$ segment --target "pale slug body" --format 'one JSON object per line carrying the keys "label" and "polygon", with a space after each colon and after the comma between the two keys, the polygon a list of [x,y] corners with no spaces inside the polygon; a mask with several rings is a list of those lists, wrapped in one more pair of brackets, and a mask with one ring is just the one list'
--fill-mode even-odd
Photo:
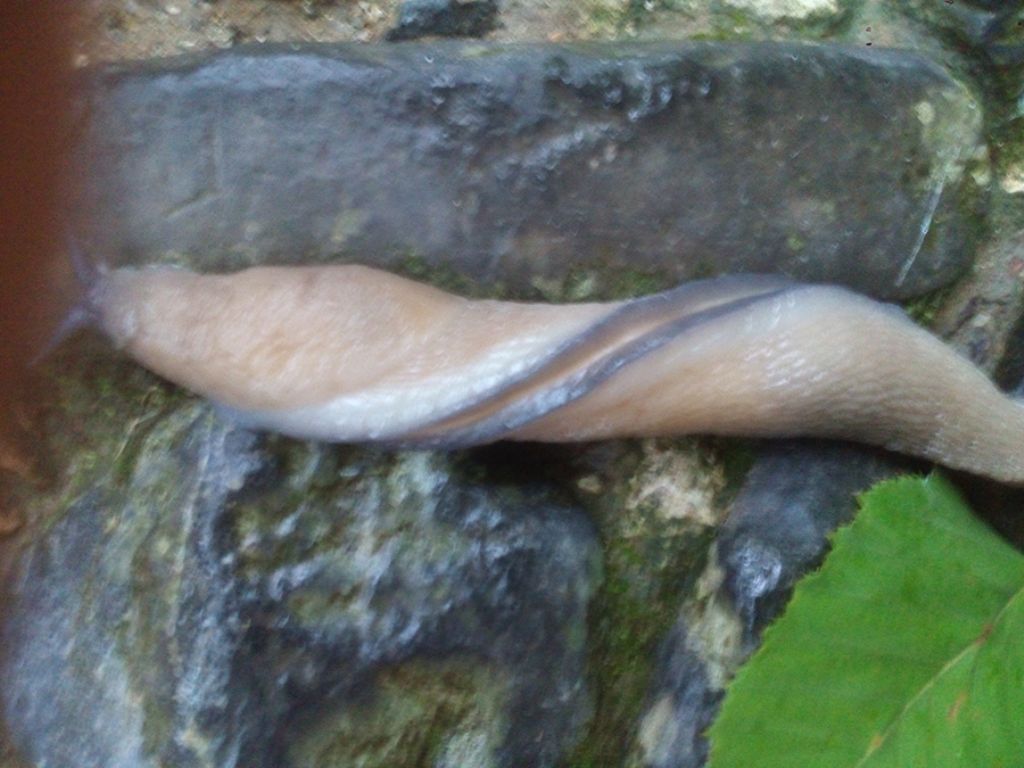
{"label": "pale slug body", "polygon": [[229,275],[202,275],[170,268],[118,269],[103,274],[90,293],[103,329],[138,361],[163,376],[217,402],[251,426],[314,439],[448,447],[504,440],[571,441],[627,436],[703,433],[731,435],[836,437],[875,444],[1008,482],[1024,482],[1024,407],[999,392],[980,371],[894,309],[836,287],[799,285],[771,277],[736,277],[692,282],[668,292],[626,302],[552,305],[467,300],[378,270],[355,266],[256,268]]}

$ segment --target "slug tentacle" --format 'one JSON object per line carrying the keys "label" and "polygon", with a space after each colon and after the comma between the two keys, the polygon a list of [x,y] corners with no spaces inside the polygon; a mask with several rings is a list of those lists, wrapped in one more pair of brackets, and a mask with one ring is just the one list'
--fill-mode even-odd
{"label": "slug tentacle", "polygon": [[504,439],[566,441],[628,436],[691,433],[836,437],[872,443],[1006,481],[1024,482],[1024,408],[998,391],[978,369],[892,308],[836,287],[799,285],[776,277],[748,276],[696,281],[666,292],[625,302],[550,305],[468,300],[376,270],[355,266],[256,268],[230,275],[202,275],[163,268],[115,270],[101,277],[97,296],[105,331],[145,366],[212,399],[245,424],[305,438],[440,447],[472,445]]}
{"label": "slug tentacle", "polygon": [[107,271],[104,265],[91,262],[74,240],[69,238],[67,245],[68,256],[76,278],[79,294],[75,302],[66,313],[41,349],[30,362],[31,366],[38,364],[66,339],[80,329],[99,325],[102,315],[102,300],[100,294],[103,284],[103,277]]}

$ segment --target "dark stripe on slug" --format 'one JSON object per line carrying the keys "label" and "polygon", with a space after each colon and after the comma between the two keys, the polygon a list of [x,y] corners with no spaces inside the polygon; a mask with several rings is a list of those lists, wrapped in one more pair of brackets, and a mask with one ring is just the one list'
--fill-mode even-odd
{"label": "dark stripe on slug", "polygon": [[536,384],[538,379],[571,365],[573,359],[584,361],[588,352],[614,348],[616,336],[624,336],[632,328],[648,322],[653,329],[679,318],[755,294],[760,294],[797,285],[788,279],[770,275],[729,275],[716,278],[691,282],[663,292],[630,300],[582,333],[562,343],[527,370],[498,384],[489,391],[462,405],[452,412],[384,441],[395,446],[418,444],[434,435],[447,434],[463,425],[480,420],[503,401],[522,398],[522,391]]}
{"label": "dark stripe on slug", "polygon": [[[500,391],[449,416],[411,432],[386,440],[390,445],[447,448],[492,442],[584,396],[623,367],[711,321],[763,301],[775,298],[798,286],[788,281],[765,279],[762,291],[717,303],[708,297],[707,284],[688,284],[672,291],[631,302],[575,339],[556,356],[547,359],[530,373],[503,387]],[[603,348],[616,335],[623,336],[630,326],[640,325],[654,313],[668,316],[651,328],[622,343]],[[691,291],[682,289],[702,289],[702,309],[687,312],[687,305],[677,306]],[[581,359],[591,348],[598,353],[590,363],[576,369],[571,358]],[[732,279],[731,294],[742,293]],[[739,278],[751,289],[750,281],[759,278]],[[675,303],[676,307],[666,307],[665,303]]]}

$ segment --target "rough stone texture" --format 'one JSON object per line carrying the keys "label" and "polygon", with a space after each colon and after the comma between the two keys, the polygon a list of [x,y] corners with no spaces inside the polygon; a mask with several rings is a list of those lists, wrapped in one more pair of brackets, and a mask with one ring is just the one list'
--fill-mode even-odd
{"label": "rough stone texture", "polygon": [[575,766],[621,766],[631,739],[640,727],[636,718],[659,669],[656,665],[658,650],[675,617],[678,604],[691,593],[707,559],[708,547],[725,511],[721,499],[726,477],[706,444],[692,439],[644,441],[638,445],[625,441],[598,445],[584,452],[573,464],[573,473],[598,526],[604,547],[605,581],[591,608],[594,614],[589,640],[591,669],[597,681],[595,716],[583,740],[563,764]]}
{"label": "rough stone texture", "polygon": [[975,157],[980,115],[970,95],[935,65],[909,54],[795,44],[739,46],[691,43],[545,47],[439,43],[370,48],[341,47],[232,51],[211,58],[101,71],[93,81],[81,158],[87,175],[77,232],[88,250],[112,261],[199,261],[207,267],[344,259],[399,267],[410,260],[449,267],[476,282],[505,285],[513,295],[528,295],[531,280],[563,280],[578,272],[658,274],[663,284],[713,272],[782,271],[803,279],[839,281],[878,296],[908,296],[943,285],[968,264],[976,188],[963,167]]}
{"label": "rough stone texture", "polygon": [[[974,75],[988,95],[990,114],[990,144],[1002,144],[1000,133],[1016,136],[1024,135],[1024,3],[1020,0],[957,0],[953,2],[932,2],[928,0],[911,0],[901,10],[912,18],[924,22],[939,36],[949,41],[960,53],[970,55]],[[1010,156],[1016,160],[1024,159],[1015,147]]]}
{"label": "rough stone texture", "polygon": [[[971,275],[959,283],[937,312],[933,327],[978,365],[991,374],[999,386],[1019,398],[1024,398],[1024,196],[1000,190],[994,194],[995,206],[990,223],[991,237],[981,250]],[[1007,487],[962,475],[956,478],[958,486],[966,492],[970,507],[1024,552],[1024,489]],[[1018,133],[1016,149],[1024,155],[1024,133]]]}
{"label": "rough stone texture", "polygon": [[768,445],[750,471],[720,533],[717,544],[719,560],[725,572],[724,586],[743,623],[745,650],[752,650],[765,626],[779,614],[800,576],[819,564],[827,548],[828,537],[838,526],[850,521],[856,510],[856,495],[908,465],[871,448],[824,441],[780,441]]}
{"label": "rough stone texture", "polygon": [[726,8],[747,11],[767,21],[772,22],[783,20],[804,20],[814,17],[829,17],[839,14],[842,10],[837,0],[723,0]]}
{"label": "rough stone texture", "polygon": [[722,696],[721,689],[712,687],[705,663],[686,641],[690,633],[685,620],[679,619],[665,639],[656,662],[656,682],[639,726],[634,749],[626,765],[632,768],[697,768],[706,762],[708,748],[702,734],[710,726]]}
{"label": "rough stone texture", "polygon": [[395,26],[388,31],[386,38],[391,41],[409,40],[429,36],[456,37],[479,37],[496,27],[498,16],[498,4],[496,0],[407,0],[401,5]]}
{"label": "rough stone texture", "polygon": [[201,0],[81,0],[72,4],[71,12],[76,22],[76,33],[71,41],[74,65],[81,67],[103,61],[151,59],[198,51],[228,48],[244,43],[288,42],[300,40],[325,42],[352,41],[368,42],[382,40],[397,15],[399,0]]}
{"label": "rough stone texture", "polygon": [[1006,74],[1019,86],[1024,77],[1020,70],[1021,65],[1024,64],[1024,3],[1017,2],[1006,4],[992,28],[990,37],[986,42],[985,49],[995,65],[1006,69]]}
{"label": "rough stone texture", "polygon": [[675,624],[663,644],[629,765],[650,768],[699,768],[706,760],[707,746],[703,734],[715,715],[728,679],[759,642],[762,629],[781,612],[797,580],[823,560],[830,532],[851,519],[856,510],[855,495],[897,471],[902,466],[874,450],[846,444],[817,441],[784,441],[767,445],[751,469],[717,537],[714,554],[696,590],[681,604]]}
{"label": "rough stone texture", "polygon": [[[1005,226],[1008,230],[1005,235],[986,244],[979,252],[975,270],[941,301],[941,307],[927,312],[923,319],[928,320],[936,331],[979,367],[990,374],[996,373],[996,380],[1004,389],[1015,389],[1024,379],[1024,350],[1019,349],[1019,320],[1024,310],[1024,228],[1006,224],[1000,214],[992,223],[995,228]],[[1017,204],[1019,215],[1024,212],[1024,204]]]}
{"label": "rough stone texture", "polygon": [[[99,486],[70,501],[63,518],[44,530],[8,589],[4,631],[3,706],[13,740],[32,763],[62,766],[93,765],[120,768],[157,765],[159,761],[198,766],[203,753],[216,765],[237,765],[237,752],[259,735],[262,724],[245,718],[245,684],[231,675],[231,662],[242,639],[236,591],[228,589],[228,566],[217,546],[216,523],[227,498],[257,466],[250,451],[252,437],[183,416],[164,425],[167,434],[153,433],[144,449],[156,457],[139,465],[118,499],[114,488]],[[161,455],[168,446],[178,455]]]}
{"label": "rough stone texture", "polygon": [[991,142],[1000,161],[1000,185],[1003,190],[1012,194],[1024,193],[1024,143],[1020,139],[1024,134],[1024,2],[1006,3],[991,39],[986,44],[984,49],[991,64],[991,81],[999,85],[998,89],[993,88],[992,102],[998,112],[993,121],[997,130]]}
{"label": "rough stone texture", "polygon": [[929,0],[912,0],[904,5],[909,15],[923,20],[945,33],[953,35],[959,40],[983,51],[1005,35],[1011,33],[1017,15],[1024,4],[1018,0],[956,0],[952,2],[933,2]]}
{"label": "rough stone texture", "polygon": [[[60,413],[68,427],[75,470],[52,494],[37,497],[18,544],[7,543],[2,706],[13,742],[32,765],[143,768],[147,766],[378,766],[461,765],[499,766],[550,765],[580,734],[592,708],[583,678],[586,606],[600,576],[596,538],[584,515],[553,500],[541,484],[482,483],[463,478],[457,458],[422,454],[389,455],[257,438],[224,422],[209,407],[146,382],[152,407],[103,438],[103,414],[114,403],[131,415],[142,393],[122,378],[115,388]],[[83,444],[74,437],[77,424],[91,436]]]}

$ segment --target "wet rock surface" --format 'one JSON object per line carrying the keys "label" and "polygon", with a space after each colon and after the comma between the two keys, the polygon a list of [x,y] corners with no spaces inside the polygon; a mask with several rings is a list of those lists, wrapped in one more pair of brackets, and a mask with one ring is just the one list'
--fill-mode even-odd
{"label": "wet rock surface", "polygon": [[798,578],[820,564],[828,548],[828,538],[836,528],[850,521],[857,510],[856,495],[899,471],[914,468],[914,464],[871,448],[824,441],[782,441],[766,445],[749,472],[717,540],[718,560],[725,573],[724,586],[743,624],[744,652],[753,651],[763,629],[780,614]]}
{"label": "wet rock surface", "polygon": [[[183,417],[165,425],[166,434],[150,434],[155,461],[141,463],[120,491],[102,482],[71,501],[23,557],[8,588],[4,629],[4,712],[13,741],[33,764],[61,765],[146,766],[168,761],[183,765],[198,764],[183,735],[193,731],[204,751],[222,765],[236,765],[230,757],[259,732],[260,722],[244,722],[244,684],[231,674],[232,659],[240,642],[241,626],[237,590],[230,588],[229,568],[218,546],[216,524],[228,496],[258,467],[250,436]],[[175,448],[176,454],[161,456],[163,447]]]}
{"label": "wet rock surface", "polygon": [[658,654],[654,685],[641,718],[630,758],[626,764],[633,768],[697,768],[705,764],[708,754],[708,746],[703,734],[711,724],[723,695],[721,688],[712,685],[705,661],[689,642],[691,630],[684,619],[679,619],[667,635]]}
{"label": "wet rock surface", "polygon": [[549,766],[579,735],[592,707],[583,675],[586,606],[601,576],[596,537],[585,516],[535,483],[510,487],[462,478],[453,458],[422,454],[389,455],[262,439],[229,425],[204,405],[183,399],[150,421],[121,456],[100,455],[99,466],[115,461],[78,492],[57,494],[43,520],[39,507],[17,557],[8,552],[3,642],[4,713],[12,741],[30,765],[231,766],[423,765]]}
{"label": "wet rock surface", "polygon": [[497,25],[499,7],[496,0],[407,0],[400,6],[397,23],[387,32],[386,39],[390,41],[410,40],[428,36],[455,37],[478,37],[490,31]]}
{"label": "wet rock surface", "polygon": [[531,295],[531,281],[561,281],[581,272],[658,274],[661,284],[718,272],[784,272],[800,278],[841,282],[877,296],[909,296],[941,286],[967,266],[979,190],[964,169],[976,156],[980,116],[972,96],[937,66],[912,54],[798,44],[721,45],[708,43],[594,44],[583,46],[497,46],[478,43],[409,44],[374,48],[345,46],[234,50],[213,57],[108,69],[93,76],[81,161],[87,177],[76,231],[87,250],[116,262],[183,261],[220,269],[261,262],[359,261],[397,268],[410,262],[447,267],[478,283],[504,286],[511,295]]}

